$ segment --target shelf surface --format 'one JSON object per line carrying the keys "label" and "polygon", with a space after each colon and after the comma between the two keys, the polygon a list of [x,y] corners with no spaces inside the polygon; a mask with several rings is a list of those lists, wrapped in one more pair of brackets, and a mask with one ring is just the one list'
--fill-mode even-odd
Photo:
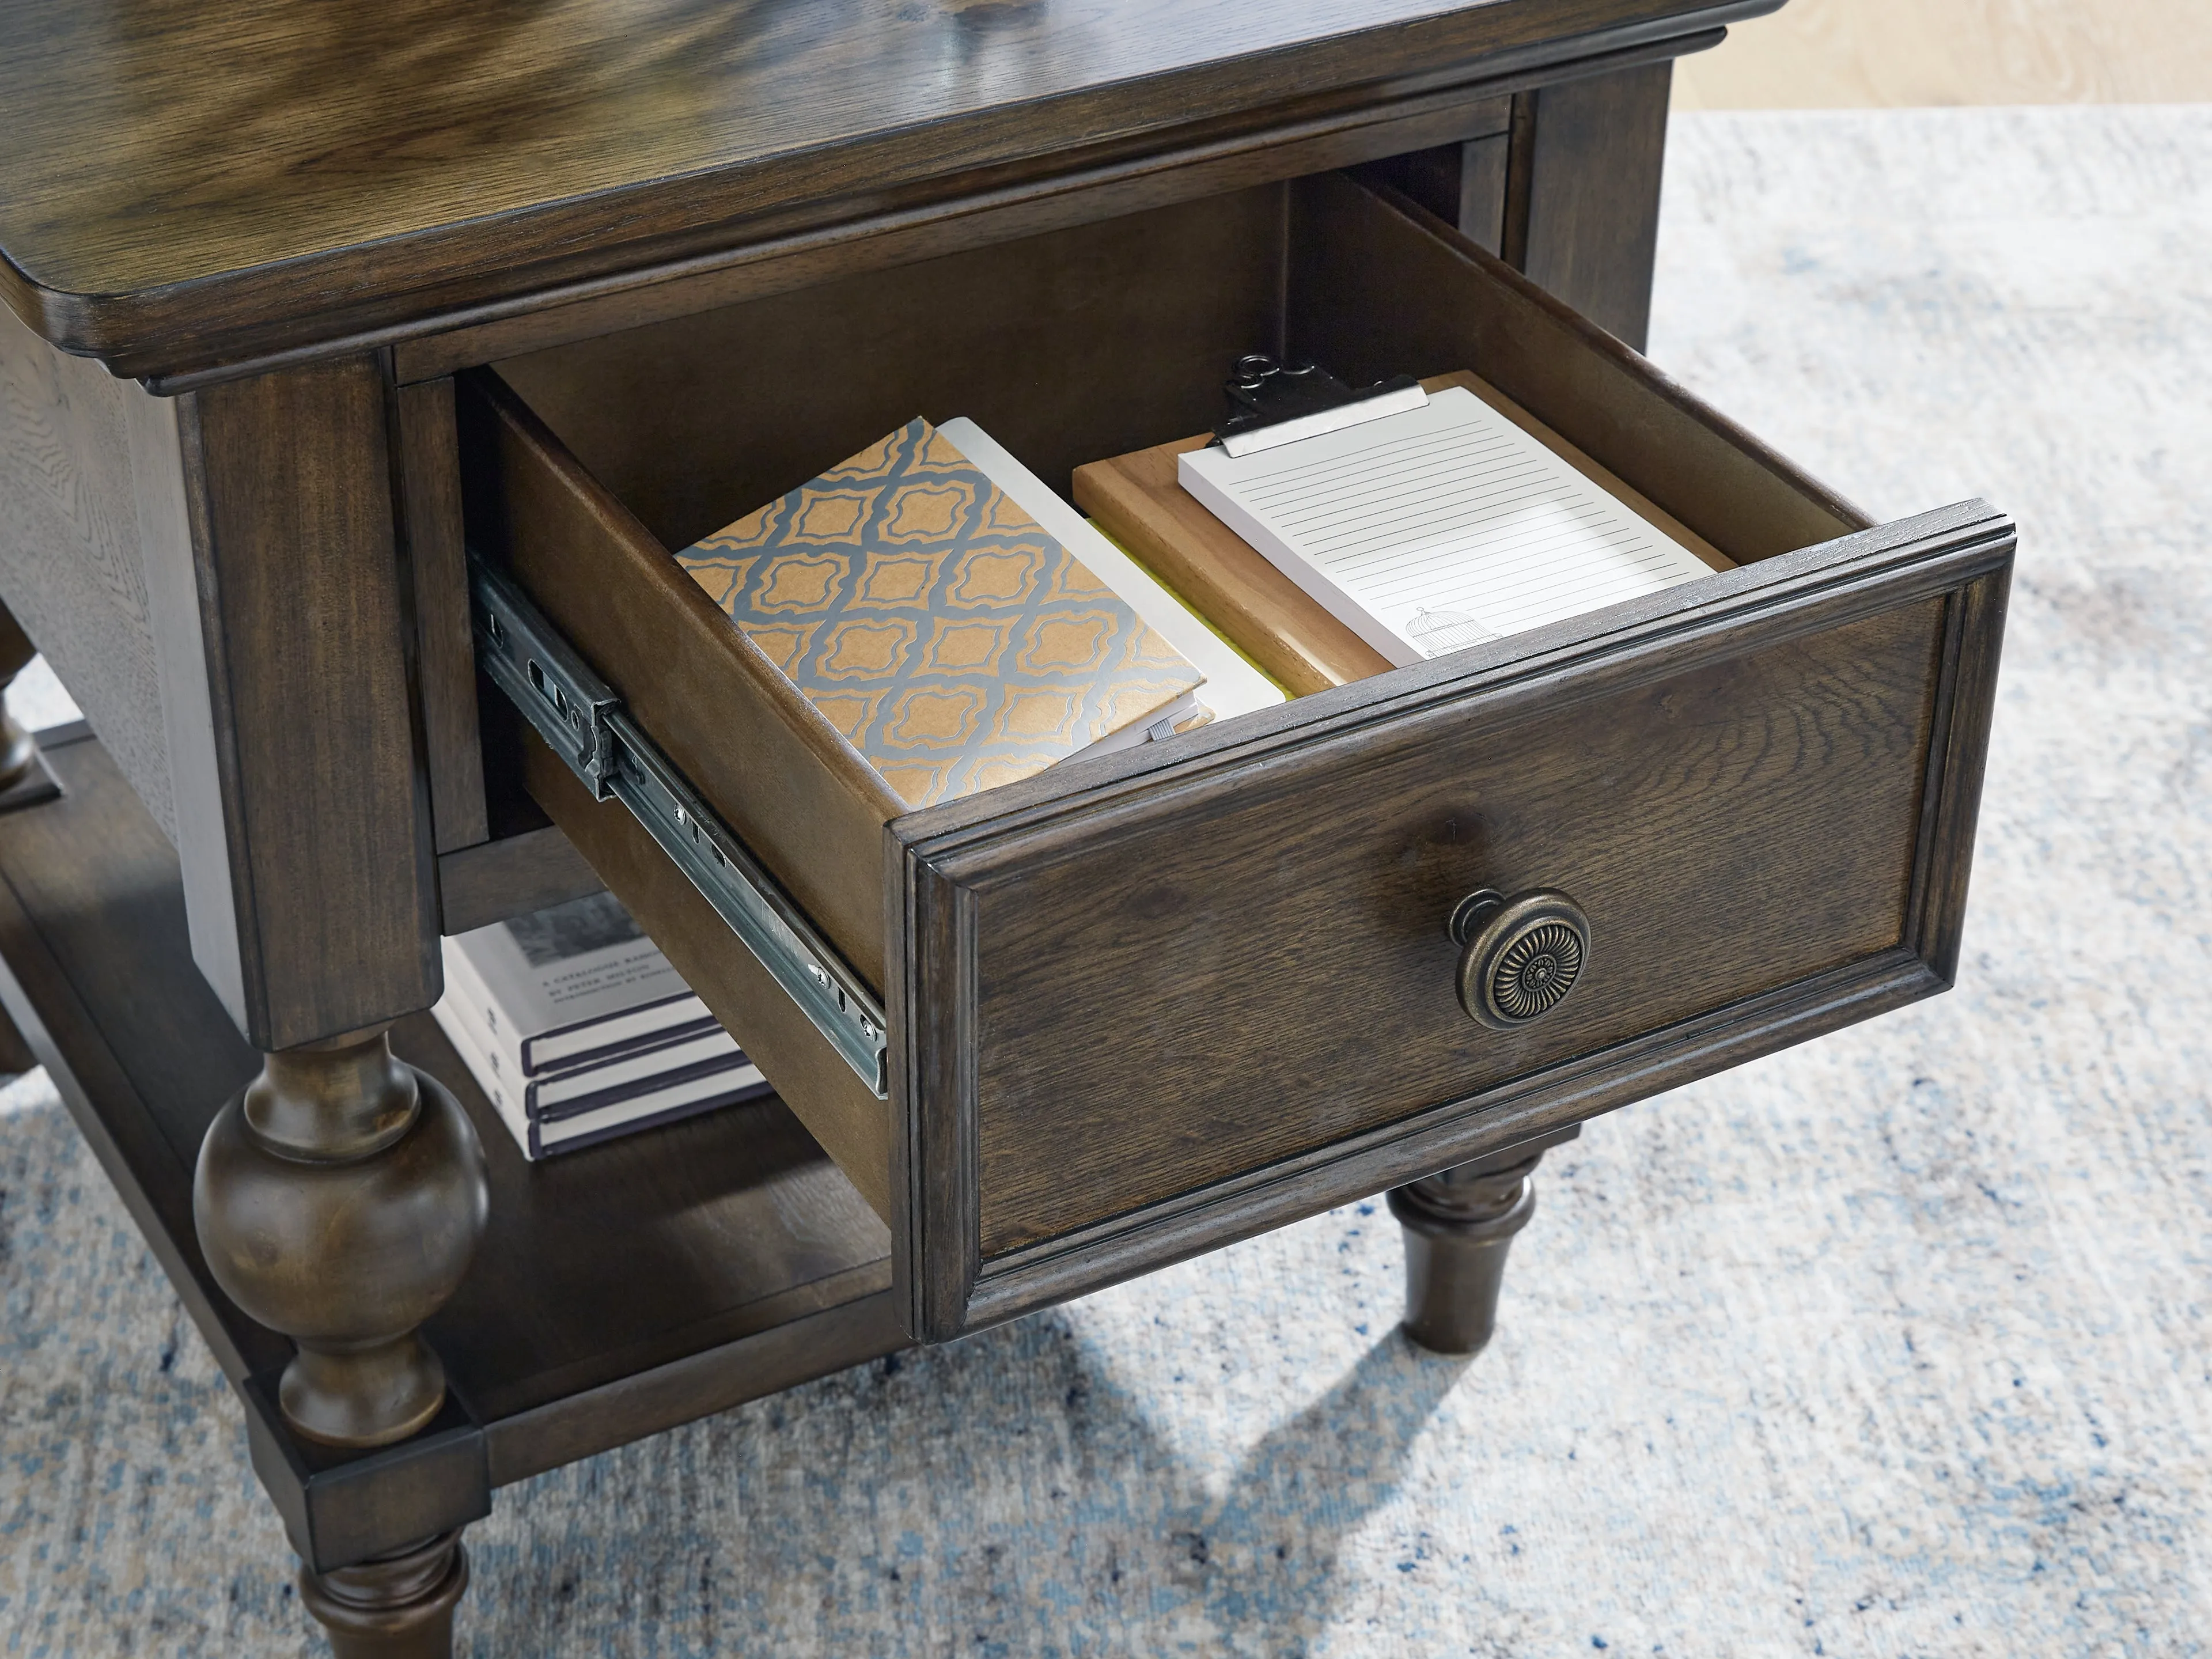
{"label": "shelf surface", "polygon": [[[484,1430],[496,1485],[905,1346],[890,1297],[889,1237],[882,1224],[779,1101],[752,1103],[533,1165],[526,1160],[432,1020],[420,1014],[394,1029],[394,1049],[450,1086],[474,1120],[490,1164],[491,1224],[463,1288],[428,1329],[459,1398]],[[282,1366],[291,1345],[239,1314],[209,1279],[190,1218],[191,1170],[207,1121],[259,1065],[191,963],[176,855],[99,744],[89,737],[47,750],[62,798],[0,817],[0,995],[40,1056],[233,1382]]]}

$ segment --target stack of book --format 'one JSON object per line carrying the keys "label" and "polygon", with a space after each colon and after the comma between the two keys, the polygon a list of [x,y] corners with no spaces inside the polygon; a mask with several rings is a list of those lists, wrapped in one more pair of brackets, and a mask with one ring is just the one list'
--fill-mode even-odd
{"label": "stack of book", "polygon": [[603,892],[443,940],[447,990],[433,1013],[529,1159],[568,1152],[767,1094],[771,1086],[614,897]]}

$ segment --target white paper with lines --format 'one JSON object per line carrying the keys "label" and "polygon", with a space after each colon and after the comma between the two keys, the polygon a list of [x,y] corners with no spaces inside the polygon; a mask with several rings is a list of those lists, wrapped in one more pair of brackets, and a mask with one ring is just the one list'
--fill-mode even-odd
{"label": "white paper with lines", "polygon": [[1696,556],[1462,386],[1432,393],[1425,407],[1233,459],[1214,446],[1182,454],[1178,477],[1187,490],[1395,665],[1406,665],[1494,637],[1516,633],[1711,574]]}

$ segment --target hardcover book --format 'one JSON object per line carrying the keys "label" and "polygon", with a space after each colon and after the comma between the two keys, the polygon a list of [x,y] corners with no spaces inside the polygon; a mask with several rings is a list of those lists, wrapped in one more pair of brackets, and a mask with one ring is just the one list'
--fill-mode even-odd
{"label": "hardcover book", "polygon": [[678,554],[679,561],[720,607],[871,763],[908,806],[921,807],[1030,776],[1066,757],[1167,736],[1210,717],[1195,696],[1205,676],[939,429],[919,418],[812,481]]}
{"label": "hardcover book", "polygon": [[1232,644],[1093,523],[975,423],[965,417],[957,417],[940,425],[939,431],[1092,574],[1176,647],[1204,678],[1200,701],[1215,719],[1229,718],[1286,702],[1285,690],[1241,654]]}
{"label": "hardcover book", "polygon": [[503,1060],[509,1076],[526,1079],[547,1070],[591,1063],[685,1035],[702,1036],[720,1030],[719,1024],[613,895],[603,892],[443,939],[442,952],[449,993],[474,1022],[473,1041]]}
{"label": "hardcover book", "polygon": [[773,1087],[731,1042],[727,1054],[656,1075],[594,1086],[623,1066],[591,1066],[554,1074],[552,1080],[579,1092],[554,1104],[531,1104],[531,1091],[539,1085],[508,1076],[475,1038],[479,1026],[461,1009],[451,990],[432,1012],[526,1158],[533,1162],[766,1096]]}
{"label": "hardcover book", "polygon": [[750,1064],[734,1039],[717,1024],[702,1035],[683,1034],[646,1048],[628,1049],[614,1056],[531,1076],[518,1076],[498,1052],[482,1048],[476,1036],[481,1023],[471,1023],[465,1000],[450,995],[440,1003],[453,1015],[448,1035],[458,1026],[481,1050],[487,1075],[514,1091],[526,1116],[536,1121],[562,1115],[582,1104],[605,1104],[652,1086]]}

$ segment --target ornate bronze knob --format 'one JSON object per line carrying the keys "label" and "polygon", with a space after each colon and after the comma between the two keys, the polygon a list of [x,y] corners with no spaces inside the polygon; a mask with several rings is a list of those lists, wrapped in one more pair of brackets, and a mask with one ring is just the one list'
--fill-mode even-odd
{"label": "ornate bronze knob", "polygon": [[1482,889],[1459,902],[1450,921],[1451,935],[1462,947],[1456,977],[1458,997],[1467,1014],[1494,1030],[1515,1030],[1545,1015],[1571,991],[1587,960],[1590,939],[1588,919],[1572,900],[1557,890],[1534,890],[1508,898],[1493,889]]}

